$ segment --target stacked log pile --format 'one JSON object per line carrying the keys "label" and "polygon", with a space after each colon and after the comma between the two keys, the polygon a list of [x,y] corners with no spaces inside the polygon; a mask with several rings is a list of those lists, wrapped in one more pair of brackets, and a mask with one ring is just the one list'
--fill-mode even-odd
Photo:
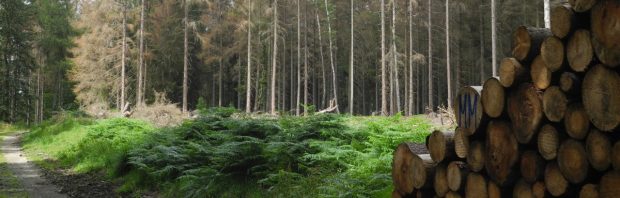
{"label": "stacked log pile", "polygon": [[552,10],[551,29],[518,26],[513,36],[512,56],[501,60],[498,77],[489,78],[482,86],[468,86],[461,89],[455,98],[453,107],[458,125],[454,132],[434,131],[427,139],[428,154],[415,153],[410,142],[401,144],[394,153],[393,169],[394,197],[586,197],[620,197],[620,47],[620,0],[570,0],[568,4],[555,6]]}

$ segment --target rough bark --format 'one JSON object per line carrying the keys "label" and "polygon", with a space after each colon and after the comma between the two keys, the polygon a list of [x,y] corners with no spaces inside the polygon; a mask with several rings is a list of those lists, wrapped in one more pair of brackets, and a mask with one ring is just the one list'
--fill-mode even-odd
{"label": "rough bark", "polygon": [[582,88],[582,98],[585,110],[594,126],[603,131],[611,131],[616,128],[617,128],[620,122],[620,76],[616,72],[601,65],[597,65],[588,71],[583,81]]}
{"label": "rough bark", "polygon": [[572,139],[568,139],[563,142],[560,146],[557,159],[559,169],[567,180],[572,183],[577,184],[585,180],[588,174],[589,165],[586,152],[584,147],[582,143]]}
{"label": "rough bark", "polygon": [[532,137],[539,127],[543,118],[542,95],[532,84],[522,84],[518,89],[512,92],[508,100],[508,114],[512,122],[512,128],[519,143],[525,144],[529,143]]}
{"label": "rough bark", "polygon": [[543,97],[543,110],[545,114],[549,121],[556,122],[560,122],[564,118],[568,105],[568,100],[565,94],[561,91],[559,87],[555,86],[551,86],[544,92]]}
{"label": "rough bark", "polygon": [[501,116],[504,110],[506,98],[505,100],[505,92],[504,88],[500,82],[499,78],[493,77],[484,82],[482,93],[482,104],[484,111],[489,117],[494,118]]}

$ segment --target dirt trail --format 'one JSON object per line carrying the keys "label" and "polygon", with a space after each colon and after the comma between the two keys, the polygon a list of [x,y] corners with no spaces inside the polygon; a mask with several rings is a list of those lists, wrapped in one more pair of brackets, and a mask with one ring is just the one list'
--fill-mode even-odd
{"label": "dirt trail", "polygon": [[19,135],[22,133],[17,133],[10,136],[6,136],[2,144],[1,151],[9,168],[21,182],[24,188],[28,193],[29,197],[36,198],[66,198],[67,196],[60,193],[57,187],[44,179],[42,176],[41,171],[30,161],[25,157],[19,144]]}

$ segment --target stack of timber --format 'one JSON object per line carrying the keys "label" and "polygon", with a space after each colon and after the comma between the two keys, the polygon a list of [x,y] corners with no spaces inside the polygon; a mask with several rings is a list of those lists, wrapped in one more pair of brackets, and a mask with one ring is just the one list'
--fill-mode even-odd
{"label": "stack of timber", "polygon": [[620,0],[569,0],[567,4],[557,5],[552,8],[550,29],[522,26],[517,28],[513,36],[512,56],[501,60],[498,77],[489,78],[482,86],[467,86],[460,89],[455,99],[453,108],[458,126],[453,132],[435,131],[428,136],[426,144],[429,154],[418,154],[409,149],[409,143],[403,143],[394,154],[393,169],[394,197],[620,197]]}

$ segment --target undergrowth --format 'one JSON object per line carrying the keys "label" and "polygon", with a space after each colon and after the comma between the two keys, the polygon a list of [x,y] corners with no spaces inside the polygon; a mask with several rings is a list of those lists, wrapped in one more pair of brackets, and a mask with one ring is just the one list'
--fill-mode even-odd
{"label": "undergrowth", "polygon": [[51,159],[56,160],[60,167],[70,168],[78,172],[102,172],[112,179],[122,181],[123,185],[118,191],[137,192],[142,190],[155,191],[166,197],[381,197],[388,197],[392,191],[390,174],[393,149],[402,141],[423,142],[424,138],[431,130],[431,125],[422,117],[405,118],[400,116],[388,117],[348,117],[328,114],[303,117],[284,116],[280,118],[241,116],[230,109],[212,109],[203,111],[197,119],[186,121],[179,126],[155,129],[148,123],[127,119],[114,119],[97,121],[81,118],[68,117],[46,123],[34,129],[26,137],[24,142],[29,153],[43,152]]}

